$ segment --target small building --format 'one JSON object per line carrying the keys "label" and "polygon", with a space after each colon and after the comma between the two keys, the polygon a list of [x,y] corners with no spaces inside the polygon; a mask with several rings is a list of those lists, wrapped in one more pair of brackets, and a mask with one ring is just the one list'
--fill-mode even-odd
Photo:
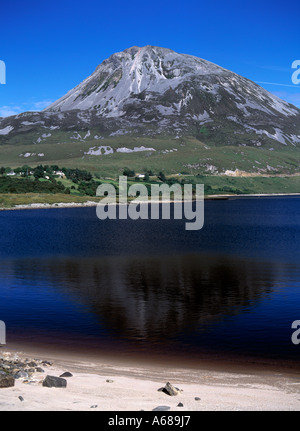
{"label": "small building", "polygon": [[56,175],[60,178],[65,178],[65,174],[61,171],[54,171],[54,175]]}

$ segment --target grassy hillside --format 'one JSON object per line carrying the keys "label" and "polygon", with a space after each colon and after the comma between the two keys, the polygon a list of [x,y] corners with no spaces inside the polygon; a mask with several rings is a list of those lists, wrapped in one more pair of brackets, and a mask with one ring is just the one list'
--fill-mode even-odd
{"label": "grassy hillside", "polygon": [[[107,177],[114,177],[120,174],[125,166],[129,166],[137,172],[142,172],[146,170],[159,171],[163,170],[167,175],[179,173],[197,175],[195,174],[225,173],[227,169],[233,171],[237,169],[251,173],[272,174],[293,174],[299,172],[300,162],[300,154],[297,148],[278,144],[276,148],[270,144],[258,147],[252,146],[244,146],[216,145],[190,137],[177,138],[173,137],[132,137],[126,136],[116,137],[109,137],[97,140],[88,138],[84,139],[84,133],[80,133],[81,139],[71,139],[75,133],[58,131],[37,142],[40,135],[31,133],[23,134],[21,139],[16,136],[10,139],[9,145],[5,144],[0,145],[0,159],[2,165],[15,167],[27,164],[34,166],[40,164],[56,164],[67,167],[76,167],[100,174]],[[92,155],[86,153],[94,151],[99,152],[99,147],[102,147],[102,155]],[[134,148],[152,148],[156,151],[135,151]],[[116,152],[121,148],[125,148],[127,152]]]}

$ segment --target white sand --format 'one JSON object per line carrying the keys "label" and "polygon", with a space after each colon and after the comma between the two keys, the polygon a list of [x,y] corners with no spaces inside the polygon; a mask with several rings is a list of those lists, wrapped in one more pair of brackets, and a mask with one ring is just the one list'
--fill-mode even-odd
{"label": "white sand", "polygon": [[[170,366],[166,368],[157,365],[147,366],[111,364],[104,360],[97,359],[94,363],[80,360],[57,358],[52,366],[44,367],[45,373],[38,373],[34,375],[35,382],[30,384],[24,383],[22,379],[16,380],[15,387],[0,390],[0,411],[12,410],[17,411],[27,410],[34,411],[42,410],[51,411],[59,410],[124,411],[150,411],[159,406],[169,406],[171,411],[182,412],[186,411],[245,410],[300,410],[300,374],[275,373],[270,371],[231,372],[200,369],[176,368]],[[67,388],[48,388],[42,386],[42,381],[46,375],[60,376],[64,371],[70,371],[74,376],[67,379]],[[164,386],[168,381],[184,391],[176,396],[170,396],[157,390]],[[180,401],[184,407],[176,407]],[[200,397],[201,401],[196,401],[194,397]],[[29,357],[19,353],[19,357]],[[23,397],[25,401],[20,401],[19,396]],[[52,359],[45,356],[40,359]],[[114,380],[110,384],[107,380]]]}

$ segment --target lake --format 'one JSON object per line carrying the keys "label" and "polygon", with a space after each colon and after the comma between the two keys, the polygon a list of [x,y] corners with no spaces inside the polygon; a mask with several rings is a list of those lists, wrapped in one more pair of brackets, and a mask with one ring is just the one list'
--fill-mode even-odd
{"label": "lake", "polygon": [[205,201],[205,220],[203,229],[196,231],[185,231],[185,220],[97,220],[95,208],[76,208],[6,211],[0,212],[0,319],[7,324],[7,344],[21,343],[28,346],[38,343],[86,352],[94,350],[105,353],[116,353],[149,357],[155,355],[191,358],[210,357],[281,361],[299,364],[300,346],[292,343],[292,322],[300,319],[300,197],[269,197]]}

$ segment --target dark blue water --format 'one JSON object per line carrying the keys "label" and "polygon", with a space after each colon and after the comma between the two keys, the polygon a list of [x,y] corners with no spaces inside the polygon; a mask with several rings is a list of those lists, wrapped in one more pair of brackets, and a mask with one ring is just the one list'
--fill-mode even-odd
{"label": "dark blue water", "polygon": [[291,343],[292,321],[300,319],[300,199],[286,197],[213,201],[205,202],[205,225],[201,231],[185,231],[185,220],[113,220],[101,221],[97,219],[95,208],[58,209],[0,212],[0,319],[6,322],[8,343],[38,343],[83,349],[95,348],[101,351],[114,351],[148,355],[152,353],[182,355],[195,358],[204,354],[299,362],[300,346]]}

